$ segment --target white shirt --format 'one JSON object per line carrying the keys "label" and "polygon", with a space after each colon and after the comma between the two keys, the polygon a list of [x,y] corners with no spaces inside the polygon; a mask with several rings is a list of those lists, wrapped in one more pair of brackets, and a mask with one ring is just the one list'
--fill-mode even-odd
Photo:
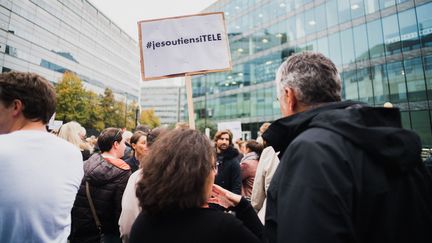
{"label": "white shirt", "polygon": [[129,237],[132,226],[135,220],[141,211],[138,198],[136,196],[136,187],[138,182],[142,177],[142,169],[139,169],[132,174],[129,178],[128,182],[123,194],[122,201],[122,211],[119,220],[119,228],[122,240],[125,243],[129,242]]}
{"label": "white shirt", "polygon": [[30,130],[14,131],[8,134],[0,135],[0,242],[67,242],[67,238],[70,233],[71,221],[71,211],[83,174],[83,167],[82,156],[78,148],[64,140],[46,132]]}

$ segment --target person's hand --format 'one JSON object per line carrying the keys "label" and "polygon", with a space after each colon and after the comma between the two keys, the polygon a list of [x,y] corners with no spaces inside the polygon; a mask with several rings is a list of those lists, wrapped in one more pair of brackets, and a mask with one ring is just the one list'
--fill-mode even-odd
{"label": "person's hand", "polygon": [[237,206],[241,199],[241,196],[231,192],[219,186],[214,184],[212,188],[212,192],[211,196],[207,202],[217,204],[225,208],[227,208]]}

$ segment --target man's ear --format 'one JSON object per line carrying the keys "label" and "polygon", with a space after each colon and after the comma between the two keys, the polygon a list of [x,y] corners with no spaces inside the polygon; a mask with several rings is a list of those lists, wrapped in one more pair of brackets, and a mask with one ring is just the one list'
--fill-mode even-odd
{"label": "man's ear", "polygon": [[119,142],[118,141],[114,141],[113,145],[111,146],[115,149],[117,149],[118,145],[119,147]]}
{"label": "man's ear", "polygon": [[285,87],[284,90],[286,97],[287,95],[288,107],[291,111],[295,111],[297,104],[297,98],[295,93],[293,89],[288,87]]}
{"label": "man's ear", "polygon": [[22,102],[21,101],[21,100],[16,99],[14,100],[13,101],[11,105],[13,110],[12,113],[14,117],[19,116],[22,112],[24,108],[24,106]]}

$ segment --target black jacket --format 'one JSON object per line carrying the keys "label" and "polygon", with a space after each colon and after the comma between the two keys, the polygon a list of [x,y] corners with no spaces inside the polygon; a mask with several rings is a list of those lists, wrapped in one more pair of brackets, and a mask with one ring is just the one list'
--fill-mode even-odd
{"label": "black jacket", "polygon": [[341,242],[432,242],[432,180],[420,158],[421,144],[419,138],[414,132],[401,128],[400,114],[398,109],[365,107],[355,102],[348,101],[323,105],[317,108],[275,121],[268,129],[263,136],[276,151],[281,151],[281,161],[268,190],[266,218],[266,234],[271,242],[330,242],[334,243]]}
{"label": "black jacket", "polygon": [[209,208],[194,208],[168,212],[157,215],[148,215],[140,213],[132,227],[129,243],[140,243],[144,242],[149,243],[223,243],[256,243],[263,242],[263,227],[250,203],[243,197],[239,204],[233,209],[236,213],[236,219],[233,215]]}
{"label": "black jacket", "polygon": [[83,179],[72,209],[72,227],[70,239],[71,243],[75,242],[79,243],[86,242],[99,242],[98,235],[98,231],[86,196],[85,181],[87,180],[90,185],[90,193],[98,216],[101,222],[104,233],[119,234],[119,229],[118,222],[121,211],[121,201],[123,193],[130,175],[130,170],[125,170],[117,167],[108,162],[99,154],[94,154],[90,159],[84,162],[84,172],[85,174]]}
{"label": "black jacket", "polygon": [[241,178],[239,162],[238,157],[239,153],[236,149],[229,145],[226,150],[221,153],[217,155],[218,171],[215,180],[215,184],[219,185],[224,188],[232,192],[241,195],[241,187],[242,183]]}

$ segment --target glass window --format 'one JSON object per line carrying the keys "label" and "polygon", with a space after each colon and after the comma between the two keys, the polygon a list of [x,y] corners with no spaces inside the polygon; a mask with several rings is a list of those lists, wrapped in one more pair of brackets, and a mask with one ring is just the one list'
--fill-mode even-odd
{"label": "glass window", "polygon": [[357,79],[359,96],[359,100],[371,104],[375,103],[374,102],[374,94],[373,90],[372,83],[369,76],[369,72],[368,68],[363,68],[365,69],[357,69]]}
{"label": "glass window", "polygon": [[287,21],[287,36],[288,42],[289,42],[296,39],[296,26],[295,17],[290,17]]}
{"label": "glass window", "polygon": [[422,144],[425,145],[431,146],[432,144],[432,137],[431,124],[430,115],[428,110],[424,110],[426,111],[411,111],[411,115],[412,129],[420,136]]}
{"label": "glass window", "polygon": [[359,98],[358,87],[357,83],[356,70],[342,72],[341,77],[343,81],[343,90],[342,94],[345,99],[356,100],[360,99]]}
{"label": "glass window", "polygon": [[422,45],[426,47],[432,47],[432,3],[428,3],[428,4],[423,5],[416,8],[417,12],[417,17],[420,37],[422,41]]}
{"label": "glass window", "polygon": [[407,111],[401,111],[401,115],[402,127],[407,129],[411,129],[411,124],[410,113]]}
{"label": "glass window", "polygon": [[396,15],[391,15],[382,19],[383,27],[383,32],[386,51],[386,54],[389,55],[400,53],[400,49],[401,45],[400,40],[400,36],[397,17]]}
{"label": "glass window", "polygon": [[305,36],[305,28],[304,17],[304,13],[299,13],[301,14],[296,15],[296,35],[297,39],[299,39]]}
{"label": "glass window", "polygon": [[339,32],[338,32],[329,36],[329,48],[330,52],[329,58],[334,62],[336,66],[340,67],[342,63],[341,54],[341,47],[339,35]]}
{"label": "glass window", "polygon": [[400,28],[400,32],[402,48],[403,51],[407,51],[420,48],[419,38],[415,13],[414,9],[409,9],[411,10],[404,11],[399,13],[398,15]]}
{"label": "glass window", "polygon": [[[423,63],[424,70],[426,81],[426,91],[427,89],[429,99],[431,99],[432,95],[432,55],[430,55],[425,57],[424,56]],[[432,107],[428,107],[431,108],[432,108]]]}
{"label": "glass window", "polygon": [[339,18],[339,23],[344,23],[350,20],[351,19],[350,10],[350,5],[349,1],[345,0],[339,0],[337,1]]}
{"label": "glass window", "polygon": [[387,63],[387,70],[389,83],[390,93],[390,102],[398,103],[407,101],[407,94],[405,80],[405,72],[404,70],[401,62],[393,62],[391,63]]}
{"label": "glass window", "polygon": [[327,57],[329,57],[328,39],[327,37],[326,37],[324,37],[317,40],[317,46],[318,44],[317,48],[318,52],[319,52],[326,56]]}
{"label": "glass window", "polygon": [[380,105],[388,101],[389,101],[389,92],[387,74],[384,64],[381,65],[371,66],[368,71],[369,71],[369,76],[371,80],[373,85],[375,101],[375,105]]}
{"label": "glass window", "polygon": [[317,22],[316,22],[314,13],[314,9],[311,9],[305,12],[305,24],[304,22],[305,28],[305,34],[308,35],[314,33],[316,30],[316,26]]}
{"label": "glass window", "polygon": [[[406,78],[409,95],[409,100],[410,102],[427,100],[426,91],[426,86],[424,78],[422,63],[420,58],[413,59],[404,61],[404,73]],[[420,108],[427,109],[427,107],[417,107]]]}
{"label": "glass window", "polygon": [[381,9],[382,9],[396,5],[395,4],[395,0],[380,0],[380,5]]}
{"label": "glass window", "polygon": [[364,1],[366,10],[366,13],[369,14],[379,11],[380,7],[379,6],[379,0],[367,0],[369,1]]}
{"label": "glass window", "polygon": [[369,51],[366,28],[366,25],[360,25],[353,28],[354,40],[355,56],[355,60],[359,62],[364,61],[369,59]]}
{"label": "glass window", "polygon": [[275,99],[275,95],[274,97],[273,94],[272,90],[274,89],[273,87],[269,87],[264,90],[265,95],[265,99],[264,104],[265,105],[264,110],[264,115],[268,116],[273,114],[272,107],[273,109],[273,100]]}
{"label": "glass window", "polygon": [[354,63],[355,53],[353,43],[354,42],[353,39],[352,29],[348,29],[346,30],[341,32],[341,40],[342,56],[343,64],[347,64]]}
{"label": "glass window", "polygon": [[368,39],[369,49],[371,58],[381,57],[384,56],[384,43],[382,31],[381,20],[379,19],[372,22],[367,23]]}
{"label": "glass window", "polygon": [[368,2],[367,1],[361,0],[351,0],[351,7],[350,5],[351,11],[351,15],[353,19],[356,18],[363,16],[364,16],[365,12],[364,6],[364,2]]}
{"label": "glass window", "polygon": [[325,5],[323,4],[315,8],[315,13],[316,31],[318,32],[326,29],[327,25],[326,14],[325,9]]}
{"label": "glass window", "polygon": [[327,26],[327,27],[331,27],[337,24],[338,22],[338,16],[337,5],[337,1],[335,0],[331,0],[327,2],[326,2],[325,6],[326,6]]}

